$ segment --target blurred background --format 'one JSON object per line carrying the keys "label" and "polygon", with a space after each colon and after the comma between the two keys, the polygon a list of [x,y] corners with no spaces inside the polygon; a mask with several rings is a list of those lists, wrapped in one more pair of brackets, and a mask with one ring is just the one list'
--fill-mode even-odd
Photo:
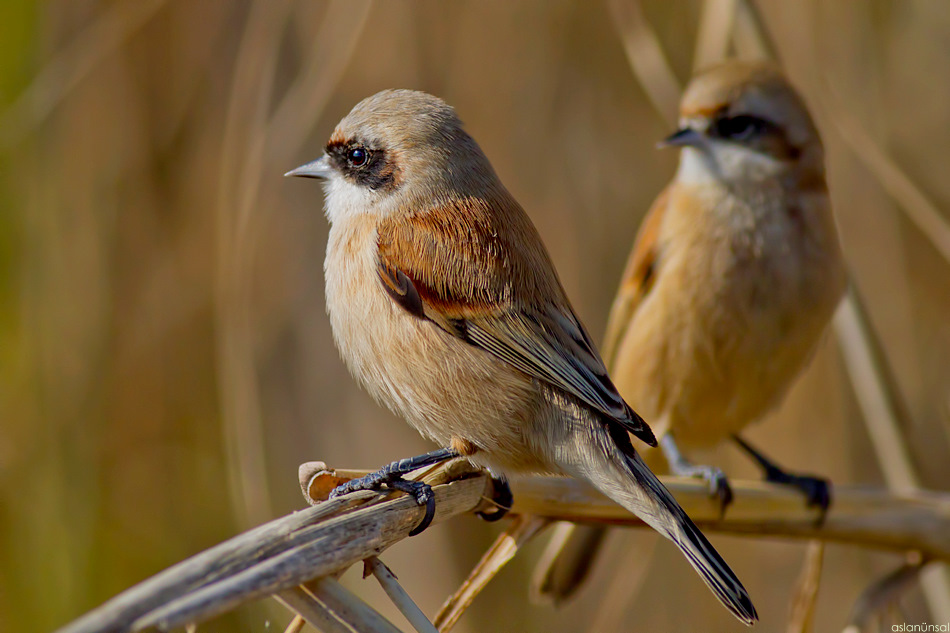
{"label": "blurred background", "polygon": [[[598,339],[639,220],[674,169],[676,155],[654,147],[671,130],[676,90],[716,47],[715,9],[735,3],[695,0],[389,2],[264,0],[3,0],[0,11],[0,630],[50,631],[136,582],[253,525],[301,507],[296,466],[314,458],[339,467],[372,467],[433,448],[358,389],[337,357],[324,309],[322,266],[327,234],[319,183],[282,179],[283,172],[317,156],[337,121],[359,100],[386,87],[429,90],[452,104],[538,227],[578,312]],[[950,209],[950,4],[942,0],[872,0],[841,2],[760,0],[756,5],[786,70],[812,107],[825,139],[832,193],[846,257],[907,404],[906,440],[923,485],[946,490],[950,469],[950,279],[946,255],[893,198],[868,159],[875,147],[907,176],[920,205]],[[609,563],[630,543],[654,538],[643,530],[614,534],[612,552],[577,599],[559,611],[528,604],[526,586],[543,537],[502,573],[458,624],[458,632],[740,630],[670,545],[657,548],[646,588],[633,596],[614,591],[625,575]],[[781,408],[748,436],[783,464],[829,476],[836,482],[884,485],[884,478],[832,333]],[[502,528],[460,518],[395,546],[383,557],[430,617]],[[759,632],[785,631],[789,600],[802,564],[804,543],[713,536],[712,540],[749,588],[762,619]],[[903,561],[898,556],[829,545],[817,604],[816,631],[839,631],[862,588]],[[200,626],[203,631],[283,631],[290,614],[274,603],[257,603]],[[663,56],[666,68],[637,76],[626,54],[640,46]],[[902,598],[898,622],[928,622],[925,600],[917,589]],[[374,583],[349,573],[343,580],[389,616],[394,612]],[[735,477],[757,476],[749,462],[724,449],[717,459]],[[725,26],[722,50],[743,49]]]}

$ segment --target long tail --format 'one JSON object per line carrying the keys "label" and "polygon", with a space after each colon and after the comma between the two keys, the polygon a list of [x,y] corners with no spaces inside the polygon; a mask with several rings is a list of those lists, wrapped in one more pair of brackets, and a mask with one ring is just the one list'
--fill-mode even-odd
{"label": "long tail", "polygon": [[562,445],[558,461],[569,473],[587,480],[603,493],[633,513],[677,545],[700,576],[724,606],[745,624],[752,625],[758,618],[750,597],[734,573],[682,509],[670,493],[643,462],[630,443],[626,435],[610,434],[606,428],[593,429],[592,437],[578,432],[566,447]]}

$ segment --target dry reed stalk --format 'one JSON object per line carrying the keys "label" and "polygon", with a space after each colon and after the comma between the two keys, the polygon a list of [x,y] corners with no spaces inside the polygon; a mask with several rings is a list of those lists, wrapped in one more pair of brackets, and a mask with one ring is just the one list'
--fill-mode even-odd
{"label": "dry reed stalk", "polygon": [[296,614],[286,628],[285,627],[284,633],[300,633],[303,629],[307,622],[307,621],[302,615]]}
{"label": "dry reed stalk", "polygon": [[907,217],[924,236],[950,265],[950,222],[938,208],[897,163],[875,140],[849,111],[836,87],[826,74],[822,74],[822,106],[835,126],[841,139],[848,145],[854,155],[874,176],[886,193],[890,195]]}
{"label": "dry reed stalk", "polygon": [[608,6],[621,39],[627,59],[635,75],[640,81],[650,101],[663,120],[671,126],[676,124],[680,89],[679,83],[663,51],[661,43],[644,16],[639,0],[609,0]]}
{"label": "dry reed stalk", "polygon": [[[333,471],[320,464],[305,486],[314,506],[260,526],[197,555],[132,588],[60,630],[59,633],[91,633],[136,631],[151,627],[167,630],[218,615],[242,603],[279,593],[286,601],[304,600],[300,592],[282,593],[316,579],[332,579],[354,564],[373,557],[408,536],[425,512],[410,496],[362,492],[325,502],[318,502],[340,481],[366,473],[362,471]],[[921,552],[924,557],[950,561],[950,494],[922,493],[899,495],[865,488],[837,487],[835,503],[820,526],[818,509],[808,507],[802,495],[785,487],[755,482],[734,481],[735,500],[727,517],[719,519],[720,510],[703,483],[681,478],[664,478],[664,483],[694,520],[706,531],[756,536],[822,540],[888,550]],[[523,525],[526,538],[544,520],[567,520],[642,527],[641,521],[586,485],[572,479],[539,477],[511,480],[514,502],[511,514],[533,517]],[[475,471],[465,461],[456,461],[427,475],[437,500],[435,523],[491,507],[493,480],[483,472]],[[316,593],[316,599],[332,612],[337,610]],[[309,603],[310,616],[319,618],[321,611]]]}
{"label": "dry reed stalk", "polygon": [[814,629],[814,616],[821,576],[825,545],[820,541],[811,541],[808,545],[802,570],[792,595],[786,633],[811,633]]}
{"label": "dry reed stalk", "polygon": [[[276,600],[285,606],[295,614],[293,622],[302,621],[301,627],[308,623],[322,633],[352,633],[353,629],[349,627],[342,617],[337,615],[310,590],[304,586],[295,586],[274,595]],[[392,633],[392,630],[388,630],[384,633]],[[345,611],[339,607],[338,611]]]}
{"label": "dry reed stalk", "polygon": [[618,631],[623,630],[627,609],[638,595],[651,574],[654,554],[661,538],[654,538],[649,541],[633,544],[627,543],[614,567],[613,577],[616,581],[609,584],[600,602],[600,606],[587,629],[588,633],[600,633],[604,631]]}
{"label": "dry reed stalk", "polygon": [[738,0],[707,0],[702,4],[700,23],[694,47],[694,55],[693,68],[694,72],[721,61],[726,57],[736,15]]}
{"label": "dry reed stalk", "polygon": [[870,624],[896,602],[900,595],[917,582],[922,580],[920,577],[928,560],[917,557],[917,559],[909,561],[897,569],[871,584],[868,588],[863,591],[856,601],[847,626],[843,629],[843,633],[863,633],[875,630]]}
{"label": "dry reed stalk", "polygon": [[452,629],[464,612],[472,603],[477,596],[507,563],[517,554],[520,549],[550,523],[550,521],[529,515],[522,515],[515,518],[514,522],[495,541],[457,591],[449,597],[440,609],[434,621],[440,632],[445,633]]}
{"label": "dry reed stalk", "polygon": [[364,576],[371,574],[376,578],[390,599],[397,607],[410,624],[415,628],[418,633],[438,633],[436,628],[398,582],[395,574],[376,556],[368,558],[364,562],[365,567]]}

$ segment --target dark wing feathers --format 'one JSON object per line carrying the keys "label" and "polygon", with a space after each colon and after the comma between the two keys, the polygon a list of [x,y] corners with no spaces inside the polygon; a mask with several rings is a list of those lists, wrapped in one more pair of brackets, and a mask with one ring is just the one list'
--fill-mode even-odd
{"label": "dark wing feathers", "polygon": [[415,285],[402,271],[383,262],[379,262],[377,271],[384,289],[395,302],[409,313],[417,317],[425,318],[425,307]]}
{"label": "dark wing feathers", "polygon": [[465,199],[405,220],[380,223],[378,239],[378,270],[383,287],[396,303],[413,315],[430,320],[445,331],[488,352],[533,377],[570,394],[653,446],[657,442],[647,424],[625,403],[613,385],[590,337],[574,314],[533,226],[522,212],[504,232],[496,231],[495,209],[481,200]]}

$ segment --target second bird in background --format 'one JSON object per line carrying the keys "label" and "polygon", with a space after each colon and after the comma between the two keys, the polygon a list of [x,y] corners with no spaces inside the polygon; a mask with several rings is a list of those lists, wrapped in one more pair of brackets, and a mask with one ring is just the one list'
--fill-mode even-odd
{"label": "second bird in background", "polygon": [[[690,464],[685,455],[732,438],[761,464],[768,480],[801,487],[811,504],[826,508],[831,498],[825,480],[785,473],[735,434],[776,407],[812,355],[845,289],[846,277],[826,183],[822,142],[804,103],[778,70],[768,64],[730,61],[695,76],[681,100],[680,129],[663,143],[682,148],[678,171],[644,218],[611,311],[602,354],[620,394],[652,425],[671,473],[705,478],[725,509],[733,496],[725,476],[717,467]],[[538,599],[557,603],[569,597],[582,582],[606,532],[603,527],[560,525],[537,569],[532,589]]]}

